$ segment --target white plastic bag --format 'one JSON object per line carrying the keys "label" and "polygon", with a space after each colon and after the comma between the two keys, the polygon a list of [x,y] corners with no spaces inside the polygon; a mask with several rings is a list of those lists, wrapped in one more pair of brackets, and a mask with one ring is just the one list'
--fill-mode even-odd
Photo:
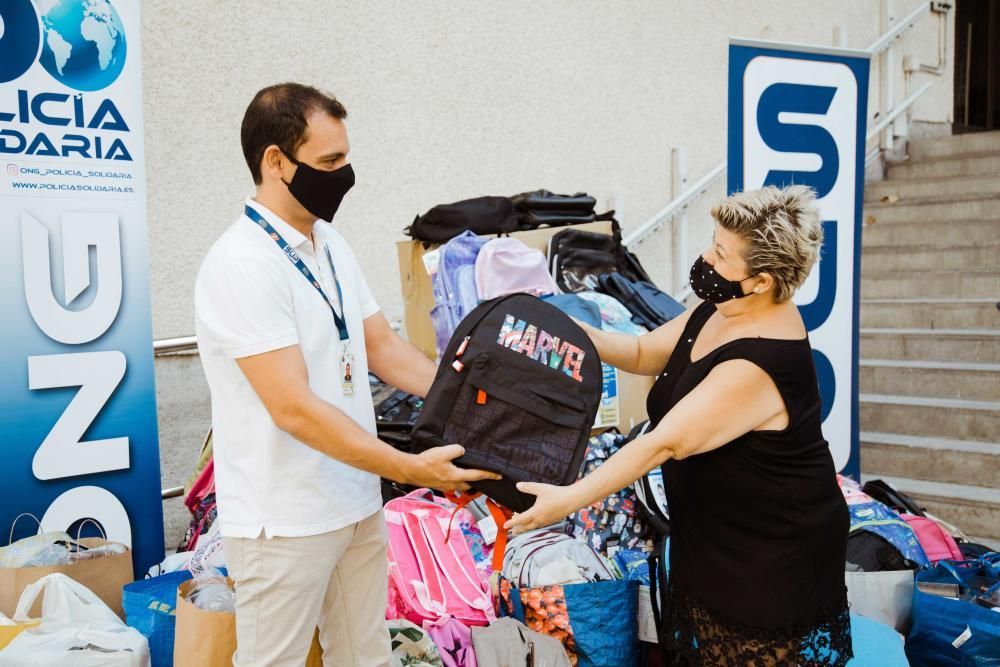
{"label": "white plastic bag", "polygon": [[201,610],[229,613],[235,613],[235,601],[234,592],[228,582],[227,578],[217,570],[211,569],[200,574],[194,578],[192,587],[187,591],[185,598]]}
{"label": "white plastic bag", "polygon": [[846,572],[845,577],[849,601],[853,612],[894,628],[898,633],[907,634],[911,624],[911,616],[914,585],[914,572],[910,570],[901,571]]}
{"label": "white plastic bag", "polygon": [[150,657],[147,641],[137,630],[128,627],[92,592],[84,586],[62,574],[56,573],[47,576],[30,585],[23,591],[14,616],[14,621],[25,621],[38,595],[43,595],[41,625],[21,632],[0,654],[0,667],[99,667],[150,667]]}

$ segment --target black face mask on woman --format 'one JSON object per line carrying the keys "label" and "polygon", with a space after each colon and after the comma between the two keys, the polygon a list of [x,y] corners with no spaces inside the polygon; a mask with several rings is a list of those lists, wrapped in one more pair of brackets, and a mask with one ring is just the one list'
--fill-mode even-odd
{"label": "black face mask on woman", "polygon": [[283,181],[294,198],[308,211],[320,219],[331,222],[339,207],[343,198],[355,183],[355,176],[351,163],[332,171],[319,170],[288,156],[289,161],[298,166],[290,182]]}
{"label": "black face mask on woman", "polygon": [[[748,296],[754,292],[744,293],[742,289],[742,281],[727,280],[714,271],[714,268],[710,265],[699,255],[691,268],[689,281],[693,291],[700,299],[713,303],[719,303],[733,299]],[[749,276],[743,279],[744,281],[754,276]]]}

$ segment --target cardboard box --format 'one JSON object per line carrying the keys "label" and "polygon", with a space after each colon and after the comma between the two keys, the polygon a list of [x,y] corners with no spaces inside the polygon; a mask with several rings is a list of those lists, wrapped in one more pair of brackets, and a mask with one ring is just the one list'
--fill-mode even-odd
{"label": "cardboard box", "polygon": [[[404,325],[408,339],[431,359],[436,358],[435,336],[430,316],[431,309],[435,305],[427,263],[440,246],[425,247],[420,241],[399,241],[397,247],[402,294],[404,302]],[[614,415],[610,406],[606,412],[607,417],[601,427],[616,425],[625,434],[635,425],[646,419],[645,400],[655,378],[638,376],[618,371],[614,383],[617,393],[617,415]],[[549,241],[553,235],[567,228],[559,227],[512,233],[508,235],[547,254]],[[610,235],[613,227],[608,220],[573,226],[575,230],[588,231]],[[608,386],[607,378],[605,384],[606,390]]]}
{"label": "cardboard box", "polygon": [[650,390],[656,379],[655,377],[636,375],[618,371],[619,399],[619,417],[617,425],[618,430],[626,435],[635,426],[648,418],[646,408],[646,400]]}

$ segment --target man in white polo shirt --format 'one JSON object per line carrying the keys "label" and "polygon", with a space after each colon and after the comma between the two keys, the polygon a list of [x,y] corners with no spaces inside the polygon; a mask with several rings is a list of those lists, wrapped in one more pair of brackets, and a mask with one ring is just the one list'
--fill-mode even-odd
{"label": "man in white polo shirt", "polygon": [[387,593],[386,532],[381,507],[379,477],[448,490],[465,488],[468,481],[496,477],[490,473],[458,469],[451,462],[464,451],[456,444],[415,456],[399,452],[377,439],[372,400],[367,380],[369,369],[395,386],[424,397],[436,373],[433,363],[394,333],[379,309],[348,244],[329,224],[353,180],[343,106],[335,98],[300,84],[280,84],[259,91],[246,110],[241,129],[242,148],[257,189],[241,216],[208,250],[195,284],[198,347],[211,392],[217,494],[227,565],[236,583],[237,665],[303,665],[315,627],[319,627],[325,666],[377,666],[388,664],[390,649],[384,616]]}

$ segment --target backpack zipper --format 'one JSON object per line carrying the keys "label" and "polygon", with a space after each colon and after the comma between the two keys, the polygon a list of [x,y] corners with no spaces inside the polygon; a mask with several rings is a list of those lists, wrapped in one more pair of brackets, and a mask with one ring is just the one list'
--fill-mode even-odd
{"label": "backpack zipper", "polygon": [[[477,317],[476,320],[469,325],[470,334],[467,335],[464,340],[467,340],[471,338],[471,334],[485,318],[497,308],[500,304],[517,296],[521,296],[519,293],[497,298],[494,303]],[[469,318],[467,317],[460,325],[464,324]],[[456,364],[452,364],[453,368]],[[481,306],[486,304],[481,304]]]}
{"label": "backpack zipper", "polygon": [[464,368],[464,364],[459,359],[465,352],[471,337],[471,335],[466,335],[455,353],[455,359],[451,365],[454,370],[460,373]]}

